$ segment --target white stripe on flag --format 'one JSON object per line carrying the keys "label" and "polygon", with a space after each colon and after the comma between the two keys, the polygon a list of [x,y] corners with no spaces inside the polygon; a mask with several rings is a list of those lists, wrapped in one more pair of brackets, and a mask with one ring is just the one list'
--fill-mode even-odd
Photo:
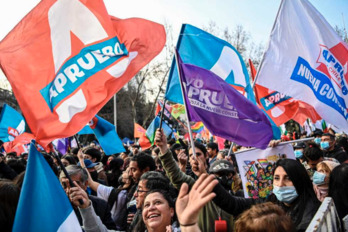
{"label": "white stripe on flag", "polygon": [[58,229],[57,232],[71,232],[82,231],[81,227],[74,211],[72,209],[72,211],[66,219],[61,225]]}

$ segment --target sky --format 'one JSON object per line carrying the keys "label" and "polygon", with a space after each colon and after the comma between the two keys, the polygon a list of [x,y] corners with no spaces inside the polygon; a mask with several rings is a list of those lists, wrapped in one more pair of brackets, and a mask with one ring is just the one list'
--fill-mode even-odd
{"label": "sky", "polygon": [[[125,1],[109,0],[104,0],[107,9],[110,15],[120,18],[129,18],[134,17],[145,18],[162,24],[166,23],[173,26],[173,36],[176,41],[182,24],[187,23],[201,28],[208,25],[212,20],[216,23],[220,29],[228,28],[232,29],[237,25],[242,25],[245,30],[250,34],[253,42],[266,44],[268,40],[281,0],[174,0],[129,0]],[[41,1],[38,0],[2,0],[0,3],[0,39],[1,41],[25,15]],[[344,27],[348,28],[348,0],[309,0],[332,26]],[[5,77],[0,71],[0,79]]]}

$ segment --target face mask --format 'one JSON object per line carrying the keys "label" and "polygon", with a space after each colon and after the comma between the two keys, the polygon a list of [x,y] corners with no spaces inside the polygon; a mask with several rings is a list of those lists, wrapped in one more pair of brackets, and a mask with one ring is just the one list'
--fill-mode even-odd
{"label": "face mask", "polygon": [[227,190],[231,190],[233,181],[232,177],[231,179],[226,178],[228,177],[226,176],[220,176],[222,177],[218,177],[219,183]]}
{"label": "face mask", "polygon": [[314,141],[316,144],[320,144],[321,140],[321,138],[315,138]]}
{"label": "face mask", "polygon": [[323,142],[320,142],[320,147],[324,150],[328,149],[329,147],[329,142],[327,141]]}
{"label": "face mask", "polygon": [[287,186],[283,187],[273,186],[273,192],[276,196],[279,201],[290,204],[291,203],[298,197],[298,195],[294,186]]}
{"label": "face mask", "polygon": [[313,176],[313,183],[317,185],[321,185],[325,183],[325,179],[326,175],[320,172],[316,171],[315,172]]}
{"label": "face mask", "polygon": [[303,157],[303,152],[300,150],[295,150],[294,153],[296,158],[299,159]]}

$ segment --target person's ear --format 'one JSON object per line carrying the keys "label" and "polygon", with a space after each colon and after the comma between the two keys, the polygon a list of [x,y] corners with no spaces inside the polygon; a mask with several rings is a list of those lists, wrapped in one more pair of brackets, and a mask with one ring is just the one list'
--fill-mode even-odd
{"label": "person's ear", "polygon": [[174,209],[172,208],[170,208],[170,214],[172,218],[174,215]]}

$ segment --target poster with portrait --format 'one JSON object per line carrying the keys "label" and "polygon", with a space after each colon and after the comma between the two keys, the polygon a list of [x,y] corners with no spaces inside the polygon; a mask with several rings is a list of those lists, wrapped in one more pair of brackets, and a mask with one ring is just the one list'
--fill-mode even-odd
{"label": "poster with portrait", "polygon": [[252,149],[239,152],[235,154],[242,181],[244,194],[246,198],[266,198],[272,193],[273,185],[273,171],[276,161],[281,158],[295,159],[293,148],[290,144],[285,144],[283,145],[279,145],[273,148],[270,147],[264,150],[256,149]]}

